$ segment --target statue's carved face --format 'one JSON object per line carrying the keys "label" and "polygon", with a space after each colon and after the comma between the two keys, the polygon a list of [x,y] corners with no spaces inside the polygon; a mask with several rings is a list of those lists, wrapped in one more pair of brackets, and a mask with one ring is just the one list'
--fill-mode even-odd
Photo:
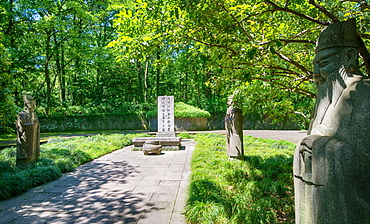
{"label": "statue's carved face", "polygon": [[227,105],[229,106],[233,106],[234,104],[233,97],[228,97],[228,100]]}
{"label": "statue's carved face", "polygon": [[28,110],[28,111],[33,112],[36,108],[36,104],[34,102],[30,101],[31,102],[27,102],[26,105],[25,105]]}
{"label": "statue's carved face", "polygon": [[340,68],[343,67],[341,58],[341,54],[337,48],[329,48],[321,51],[317,53],[313,62],[314,68],[314,78],[317,84],[321,84],[331,75],[339,72]]}

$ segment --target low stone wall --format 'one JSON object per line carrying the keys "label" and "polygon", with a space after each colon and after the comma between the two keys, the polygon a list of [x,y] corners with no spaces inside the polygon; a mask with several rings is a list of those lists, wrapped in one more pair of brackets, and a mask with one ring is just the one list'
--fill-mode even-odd
{"label": "low stone wall", "polygon": [[[88,130],[145,130],[150,129],[150,131],[157,131],[157,119],[153,118],[149,120],[149,129],[146,121],[142,119],[137,115],[133,114],[110,114],[106,115],[71,116],[63,116],[45,117],[39,116],[40,123],[42,132],[55,131],[53,132]],[[225,114],[214,114],[209,118],[200,117],[198,118],[175,118],[175,130],[178,131],[214,130],[224,130],[225,128],[224,120]],[[283,124],[273,124],[268,119],[262,120],[251,117],[244,117],[244,130],[267,130],[271,129],[290,130],[297,130],[301,128],[295,122],[288,121]]]}
{"label": "low stone wall", "polygon": [[66,131],[91,130],[139,130],[143,130],[147,129],[146,121],[139,118],[141,117],[134,114],[110,114],[106,115],[99,115],[77,116],[63,116],[43,117],[39,117],[40,126],[41,132],[54,132]]}
{"label": "low stone wall", "polygon": [[[185,118],[175,117],[175,131],[191,131],[208,130],[208,125],[207,121],[208,119],[204,117],[190,118]],[[150,131],[157,131],[158,129],[157,118],[151,118],[149,121],[149,127]]]}
{"label": "low stone wall", "polygon": [[[246,130],[299,130],[303,128],[296,122],[289,120],[287,120],[283,123],[273,123],[272,124],[271,119],[268,118],[262,119],[256,116],[244,116],[243,123],[243,129]],[[225,130],[225,119],[226,111],[225,113],[214,114],[213,113],[209,119],[208,117],[208,126],[210,130]]]}

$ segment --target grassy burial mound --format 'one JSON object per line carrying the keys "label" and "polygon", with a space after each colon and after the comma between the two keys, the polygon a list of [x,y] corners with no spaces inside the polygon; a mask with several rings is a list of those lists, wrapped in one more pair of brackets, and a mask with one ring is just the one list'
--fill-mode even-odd
{"label": "grassy burial mound", "polygon": [[293,155],[295,144],[285,141],[281,141],[244,136],[245,156],[244,160],[229,160],[226,151],[226,141],[225,136],[216,134],[198,134],[195,138],[197,142],[197,146],[193,154],[191,165],[192,172],[186,211],[187,220],[191,223],[236,223],[294,223],[294,210],[292,168]]}

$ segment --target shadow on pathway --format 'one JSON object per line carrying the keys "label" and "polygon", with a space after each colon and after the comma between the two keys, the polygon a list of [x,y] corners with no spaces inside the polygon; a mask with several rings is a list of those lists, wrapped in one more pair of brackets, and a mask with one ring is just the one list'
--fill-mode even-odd
{"label": "shadow on pathway", "polygon": [[[73,172],[63,175],[60,179],[33,189],[15,198],[0,202],[0,223],[133,223],[185,223],[180,215],[185,201],[184,192],[190,172],[188,163],[192,149],[188,147],[184,150],[178,151],[165,151],[161,156],[144,156],[142,152],[136,151],[131,151],[131,147],[126,147],[76,168]],[[173,213],[177,211],[177,217],[174,217]],[[178,205],[177,201],[182,203]]]}

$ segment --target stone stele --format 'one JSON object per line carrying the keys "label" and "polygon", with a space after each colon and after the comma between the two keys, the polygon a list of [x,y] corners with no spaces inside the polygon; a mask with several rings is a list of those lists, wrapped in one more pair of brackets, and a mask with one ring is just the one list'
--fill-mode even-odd
{"label": "stone stele", "polygon": [[133,143],[135,147],[143,147],[144,154],[151,149],[157,147],[155,144],[149,144],[145,142],[157,141],[159,145],[160,145],[162,149],[181,149],[181,137],[176,137],[176,134],[174,130],[174,96],[158,96],[158,131],[155,137],[141,137],[133,139]]}
{"label": "stone stele", "polygon": [[17,166],[28,166],[32,162],[38,159],[40,152],[40,126],[37,115],[34,111],[36,108],[36,101],[29,95],[23,95],[24,105],[24,110],[19,113],[16,123],[17,133],[17,149],[16,162]]}
{"label": "stone stele", "polygon": [[243,121],[242,110],[239,108],[234,106],[233,97],[234,96],[230,96],[228,99],[228,104],[229,106],[226,113],[225,119],[225,123],[227,142],[227,153],[230,159],[231,158],[241,158],[244,156],[243,139]]}
{"label": "stone stele", "polygon": [[175,128],[174,121],[174,96],[158,96],[158,131],[156,135],[158,137],[175,137],[175,131],[174,126]]}
{"label": "stone stele", "polygon": [[296,223],[304,224],[370,223],[370,80],[359,71],[358,62],[359,52],[365,50],[362,41],[356,32],[356,21],[352,19],[347,21],[334,23],[322,31],[317,41],[316,54],[314,61],[314,76],[317,86],[317,98],[315,108],[308,132],[308,136],[302,139],[295,152],[294,159],[294,178]]}

